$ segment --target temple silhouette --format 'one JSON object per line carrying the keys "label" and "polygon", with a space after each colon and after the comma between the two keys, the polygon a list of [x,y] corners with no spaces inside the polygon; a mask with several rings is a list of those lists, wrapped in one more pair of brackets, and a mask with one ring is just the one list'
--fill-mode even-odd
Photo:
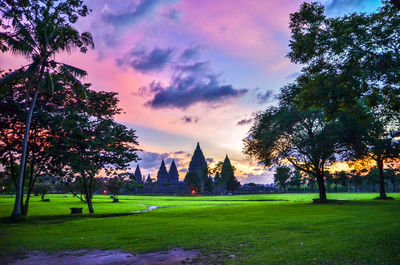
{"label": "temple silhouette", "polygon": [[[198,142],[191,158],[187,172],[184,180],[180,180],[177,166],[173,158],[168,171],[163,158],[156,176],[156,180],[151,178],[150,174],[145,178],[141,173],[139,165],[137,165],[134,175],[137,183],[143,184],[143,189],[137,191],[137,193],[154,194],[185,194],[192,193],[196,190],[202,193],[211,193],[214,191],[222,194],[225,190],[225,185],[227,180],[222,177],[228,174],[224,174],[224,170],[230,171],[233,178],[233,169],[227,154],[225,158],[222,172],[216,172],[216,176],[212,179],[209,175],[207,162],[199,143]],[[192,188],[196,185],[196,189]],[[212,189],[209,188],[211,184]]]}

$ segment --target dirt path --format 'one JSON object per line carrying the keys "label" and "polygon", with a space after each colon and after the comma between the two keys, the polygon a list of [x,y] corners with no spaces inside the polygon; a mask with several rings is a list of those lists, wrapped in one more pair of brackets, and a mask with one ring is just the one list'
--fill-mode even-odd
{"label": "dirt path", "polygon": [[124,264],[136,264],[141,265],[148,264],[157,265],[194,264],[199,265],[205,263],[199,262],[200,252],[195,250],[184,250],[180,248],[176,248],[168,251],[143,254],[132,254],[120,251],[121,250],[108,250],[104,251],[98,250],[84,250],[65,252],[60,252],[53,254],[48,254],[38,251],[29,252],[25,254],[23,259],[7,259],[5,264],[22,265],[34,265],[38,264],[55,265],[95,264],[101,265],[110,264],[120,265]]}

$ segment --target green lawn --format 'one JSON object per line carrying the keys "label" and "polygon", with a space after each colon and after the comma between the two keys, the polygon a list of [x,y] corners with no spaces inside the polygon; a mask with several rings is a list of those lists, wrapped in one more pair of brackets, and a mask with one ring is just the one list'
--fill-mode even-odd
{"label": "green lawn", "polygon": [[[9,224],[6,217],[10,215],[13,204],[13,198],[0,195],[0,255],[5,256],[31,250],[55,251],[85,249],[121,249],[125,251],[142,253],[179,247],[198,249],[212,262],[221,262],[231,264],[400,264],[400,194],[390,194],[396,201],[380,201],[372,200],[378,194],[364,193],[337,193],[327,195],[331,199],[344,199],[343,204],[332,204],[320,205],[310,203],[312,198],[316,198],[318,194],[277,194],[203,197],[141,196],[119,196],[120,203],[111,203],[109,196],[95,196],[94,203],[95,218],[85,216],[70,218],[69,207],[83,207],[87,215],[87,206],[70,195],[49,195],[50,202],[41,202],[39,197],[33,197],[29,216],[26,222],[17,224]],[[111,217],[103,217],[107,214],[131,212],[146,209],[145,205],[162,206],[154,211],[127,216]],[[231,253],[237,257],[230,258]]]}

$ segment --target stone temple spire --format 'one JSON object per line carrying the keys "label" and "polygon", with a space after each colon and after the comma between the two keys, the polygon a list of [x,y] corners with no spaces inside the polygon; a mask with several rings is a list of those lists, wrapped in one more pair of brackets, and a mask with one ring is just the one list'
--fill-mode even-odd
{"label": "stone temple spire", "polygon": [[234,173],[233,168],[230,161],[228,157],[228,155],[226,155],[221,171],[221,182],[225,184],[230,180],[228,179],[234,178]]}
{"label": "stone temple spire", "polygon": [[198,142],[189,165],[189,172],[193,172],[196,173],[202,183],[204,183],[204,182],[207,177],[207,164],[205,158]]}
{"label": "stone temple spire", "polygon": [[157,174],[157,181],[160,183],[168,183],[168,180],[169,176],[165,166],[164,160],[162,160],[161,165]]}
{"label": "stone temple spire", "polygon": [[143,183],[142,176],[139,165],[138,163],[134,174],[136,183]]}
{"label": "stone temple spire", "polygon": [[176,165],[174,160],[172,160],[170,167],[169,174],[168,172],[169,176],[169,182],[172,183],[178,183],[179,181],[179,173],[178,173]]}
{"label": "stone temple spire", "polygon": [[149,173],[146,181],[146,183],[151,183],[152,181],[151,176],[150,178],[150,174]]}

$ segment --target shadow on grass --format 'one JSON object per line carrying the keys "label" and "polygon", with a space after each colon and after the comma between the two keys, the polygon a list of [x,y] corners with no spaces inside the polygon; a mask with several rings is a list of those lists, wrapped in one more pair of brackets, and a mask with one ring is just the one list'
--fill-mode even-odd
{"label": "shadow on grass", "polygon": [[119,217],[135,215],[143,213],[149,211],[146,209],[142,211],[131,212],[127,213],[115,213],[93,214],[80,214],[58,215],[51,215],[35,216],[31,216],[25,217],[25,222],[14,222],[11,217],[6,217],[0,218],[0,224],[10,224],[14,225],[19,224],[27,224],[31,225],[40,224],[61,224],[70,221],[86,218],[102,218]]}

